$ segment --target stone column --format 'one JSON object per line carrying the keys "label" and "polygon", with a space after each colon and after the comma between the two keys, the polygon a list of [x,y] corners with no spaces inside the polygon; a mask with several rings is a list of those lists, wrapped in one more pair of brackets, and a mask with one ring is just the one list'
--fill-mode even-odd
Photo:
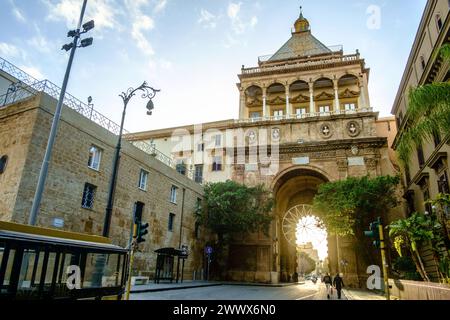
{"label": "stone column", "polygon": [[333,80],[334,85],[335,101],[335,113],[338,114],[340,113],[340,104],[339,97],[338,84],[338,80]]}
{"label": "stone column", "polygon": [[360,87],[360,91],[361,105],[360,104],[359,109],[364,109],[368,108],[366,100],[366,92],[365,88],[364,83],[360,82],[359,87]]}
{"label": "stone column", "polygon": [[242,119],[249,118],[248,114],[246,112],[246,104],[245,93],[242,87],[240,90],[240,107],[239,118]]}
{"label": "stone column", "polygon": [[268,114],[267,101],[267,89],[265,88],[261,89],[263,90],[263,118],[265,118],[271,115]]}
{"label": "stone column", "polygon": [[291,117],[292,113],[290,102],[290,99],[289,88],[290,87],[286,86],[286,118],[289,119]]}
{"label": "stone column", "polygon": [[309,82],[310,100],[310,109],[309,111],[312,116],[316,111],[315,109],[314,96],[314,84],[313,82]]}

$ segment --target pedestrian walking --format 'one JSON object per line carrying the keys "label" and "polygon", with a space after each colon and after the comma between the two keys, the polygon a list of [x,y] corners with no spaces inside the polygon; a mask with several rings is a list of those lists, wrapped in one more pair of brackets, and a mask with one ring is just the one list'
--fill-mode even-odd
{"label": "pedestrian walking", "polygon": [[323,277],[322,281],[325,285],[326,286],[327,298],[330,299],[331,297],[331,293],[332,279],[329,273],[328,273]]}
{"label": "pedestrian walking", "polygon": [[339,273],[335,276],[335,277],[333,281],[333,285],[335,288],[337,292],[338,299],[341,299],[342,289],[344,287],[344,283],[342,278]]}

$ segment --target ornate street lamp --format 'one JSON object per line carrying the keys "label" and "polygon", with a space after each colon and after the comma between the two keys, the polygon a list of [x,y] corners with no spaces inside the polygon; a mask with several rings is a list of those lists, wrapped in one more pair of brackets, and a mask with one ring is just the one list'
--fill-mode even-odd
{"label": "ornate street lamp", "polygon": [[116,148],[112,168],[113,166],[112,175],[110,181],[109,192],[103,231],[103,237],[109,237],[110,229],[114,200],[115,190],[117,179],[118,172],[122,138],[124,122],[127,108],[129,101],[135,96],[138,91],[142,91],[141,98],[149,100],[146,107],[148,111],[147,112],[148,115],[152,115],[152,110],[154,109],[154,105],[152,100],[160,90],[157,90],[151,87],[145,82],[141,86],[135,89],[131,88],[124,92],[119,96],[122,98],[124,106],[123,111],[118,141]]}

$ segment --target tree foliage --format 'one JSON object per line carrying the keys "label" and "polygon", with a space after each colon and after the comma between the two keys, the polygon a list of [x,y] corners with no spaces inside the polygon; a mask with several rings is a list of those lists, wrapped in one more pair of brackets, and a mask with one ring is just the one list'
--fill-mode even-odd
{"label": "tree foliage", "polygon": [[202,207],[198,212],[198,221],[209,229],[218,236],[219,242],[227,242],[233,234],[251,233],[261,231],[268,233],[270,224],[273,219],[272,211],[274,203],[270,193],[261,185],[254,187],[250,187],[230,181],[207,184],[204,189],[204,199]]}
{"label": "tree foliage", "polygon": [[[397,152],[404,167],[408,166],[411,155],[414,149],[419,147],[426,141],[430,141],[436,134],[445,133],[446,136],[450,131],[450,82],[444,82],[440,83],[437,82],[425,85],[410,89],[408,103],[408,111],[406,116],[407,124],[399,139],[397,147]],[[450,61],[450,44],[446,44],[440,49],[440,54],[443,60]]]}
{"label": "tree foliage", "polygon": [[308,274],[312,272],[316,269],[316,264],[315,260],[310,257],[306,252],[300,252],[299,255],[299,269],[302,274]]}
{"label": "tree foliage", "polygon": [[399,177],[385,176],[376,177],[372,179],[366,176],[361,178],[349,178],[344,180],[323,184],[319,187],[318,193],[314,199],[313,206],[316,213],[323,221],[329,233],[336,234],[341,236],[354,235],[365,226],[369,220],[376,216],[381,215],[389,209],[397,206],[396,187],[399,182]]}
{"label": "tree foliage", "polygon": [[406,247],[409,251],[418,271],[425,282],[430,280],[426,271],[418,250],[418,245],[426,241],[430,241],[434,238],[432,221],[424,215],[415,212],[411,217],[393,222],[388,226],[389,230],[389,236],[398,244],[395,248],[399,251],[399,255],[402,256],[401,251],[401,247]]}

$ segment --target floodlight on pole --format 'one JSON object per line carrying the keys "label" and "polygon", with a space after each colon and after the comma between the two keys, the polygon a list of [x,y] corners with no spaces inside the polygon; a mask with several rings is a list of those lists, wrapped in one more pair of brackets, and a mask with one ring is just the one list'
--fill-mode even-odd
{"label": "floodlight on pole", "polygon": [[[40,206],[48,173],[48,170],[59,124],[63,105],[66,91],[74,58],[76,50],[77,49],[81,34],[81,28],[87,5],[87,0],[84,0],[82,6],[78,25],[76,30],[72,31],[69,31],[68,36],[74,38],[72,42],[63,46],[62,50],[70,51],[70,55],[63,82],[59,98],[54,115],[44,157],[40,171],[39,177],[30,213],[29,220],[29,225],[36,225]],[[93,44],[90,40],[85,43]]]}

